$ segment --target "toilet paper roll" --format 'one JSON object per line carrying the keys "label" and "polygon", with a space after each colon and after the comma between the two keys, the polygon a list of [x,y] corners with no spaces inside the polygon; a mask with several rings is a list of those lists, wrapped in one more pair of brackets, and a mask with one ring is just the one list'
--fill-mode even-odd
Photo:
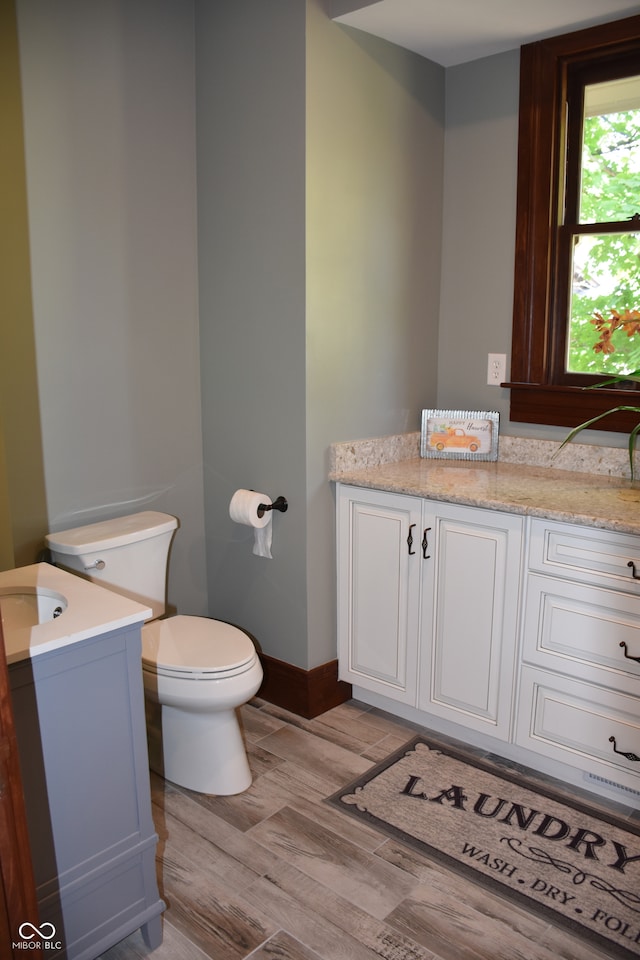
{"label": "toilet paper roll", "polygon": [[232,496],[229,506],[229,512],[231,519],[235,522],[253,527],[255,531],[253,553],[259,557],[272,558],[271,548],[272,542],[272,510],[265,511],[262,516],[258,516],[258,509],[261,504],[271,505],[272,501],[266,494],[245,489],[238,489]]}

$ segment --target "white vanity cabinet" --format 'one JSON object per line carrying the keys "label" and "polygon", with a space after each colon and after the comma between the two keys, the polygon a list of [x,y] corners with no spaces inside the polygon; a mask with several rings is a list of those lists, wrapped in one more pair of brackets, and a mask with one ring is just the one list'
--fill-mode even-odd
{"label": "white vanity cabinet", "polygon": [[504,461],[493,464],[443,464],[416,457],[414,438],[404,447],[394,436],[384,450],[392,458],[372,465],[370,441],[360,450],[336,448],[332,478],[336,482],[338,525],[338,650],[340,679],[353,684],[355,698],[420,725],[577,786],[636,804],[640,791],[640,502],[624,480]]}
{"label": "white vanity cabinet", "polygon": [[640,543],[639,538],[620,533],[541,520],[531,520],[519,697],[514,742],[547,758],[561,762],[609,782],[640,790],[640,579]]}
{"label": "white vanity cabinet", "polygon": [[340,679],[425,712],[501,739],[508,739],[511,715],[520,573],[522,517],[338,484],[338,635]]}

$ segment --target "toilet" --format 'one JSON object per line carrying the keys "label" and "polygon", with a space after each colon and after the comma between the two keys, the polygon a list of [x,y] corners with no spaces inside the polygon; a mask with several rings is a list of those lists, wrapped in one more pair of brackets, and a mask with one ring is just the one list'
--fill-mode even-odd
{"label": "toilet", "polygon": [[163,513],[148,511],[49,534],[45,538],[55,564],[150,607],[153,615],[142,628],[142,674],[148,715],[160,714],[161,744],[155,749],[150,739],[150,767],[168,780],[201,794],[234,795],[247,790],[252,780],[236,710],[254,696],[262,683],[263,672],[254,644],[245,631],[224,622],[197,616],[176,615],[165,618],[166,578],[170,544],[178,524],[176,518]]}

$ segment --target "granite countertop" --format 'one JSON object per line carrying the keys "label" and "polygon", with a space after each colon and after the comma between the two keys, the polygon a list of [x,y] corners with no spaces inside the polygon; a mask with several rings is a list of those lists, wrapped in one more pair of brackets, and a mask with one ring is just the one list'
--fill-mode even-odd
{"label": "granite countertop", "polygon": [[[571,469],[561,469],[553,458],[553,466],[527,462],[512,462],[523,457],[521,444],[505,444],[505,454],[511,461],[503,459],[493,462],[422,458],[416,455],[416,435],[332,445],[330,479],[352,485],[417,496],[424,498],[585,525],[640,535],[640,482],[609,474],[611,462],[601,448],[594,447],[586,454],[579,448],[571,452]],[[586,457],[598,457],[597,467],[601,472],[580,472]],[[625,451],[615,451],[614,468],[624,474]],[[554,452],[544,447],[545,456],[554,457]],[[531,446],[540,460],[540,447]]]}

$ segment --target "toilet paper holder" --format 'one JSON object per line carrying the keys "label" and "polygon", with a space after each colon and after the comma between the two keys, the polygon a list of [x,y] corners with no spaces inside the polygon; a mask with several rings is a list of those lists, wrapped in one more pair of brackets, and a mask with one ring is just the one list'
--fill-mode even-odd
{"label": "toilet paper holder", "polygon": [[287,511],[288,507],[288,502],[283,496],[279,496],[272,504],[259,504],[257,510],[258,517],[262,517],[266,511],[273,510],[277,510],[283,513]]}

